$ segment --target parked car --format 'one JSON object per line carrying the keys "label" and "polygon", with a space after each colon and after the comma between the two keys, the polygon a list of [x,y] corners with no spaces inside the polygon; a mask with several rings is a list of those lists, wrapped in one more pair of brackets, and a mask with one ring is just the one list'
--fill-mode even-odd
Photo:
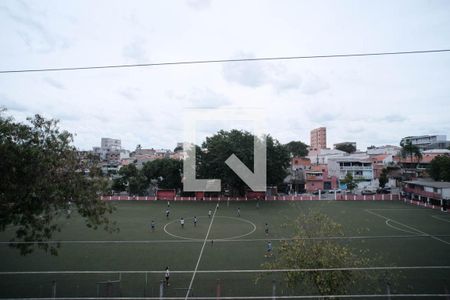
{"label": "parked car", "polygon": [[369,189],[365,189],[361,191],[361,194],[364,195],[372,195],[376,194],[376,191]]}
{"label": "parked car", "polygon": [[329,190],[330,195],[331,194],[334,194],[336,192],[337,193],[341,193],[341,190],[340,189],[337,189],[333,190]]}
{"label": "parked car", "polygon": [[391,188],[387,187],[383,188],[381,188],[377,189],[377,193],[380,194],[390,194],[391,192]]}

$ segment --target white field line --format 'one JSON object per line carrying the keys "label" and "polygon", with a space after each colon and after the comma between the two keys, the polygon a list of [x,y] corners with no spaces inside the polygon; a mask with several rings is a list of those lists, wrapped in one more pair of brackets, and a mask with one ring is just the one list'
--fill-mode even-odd
{"label": "white field line", "polygon": [[202,257],[203,252],[209,236],[210,232],[218,207],[219,204],[218,203],[215,209],[206,235],[200,252],[191,280],[186,294],[185,299],[188,299],[195,277],[196,273],[197,273],[198,267]]}
{"label": "white field line", "polygon": [[450,219],[443,219],[438,216],[432,215],[431,217],[435,218],[436,219],[441,221],[448,222],[450,223]]}
{"label": "white field line", "polygon": [[[228,300],[237,299],[311,299],[330,299],[353,298],[406,298],[420,297],[421,298],[428,297],[426,298],[435,297],[448,297],[450,294],[440,293],[442,294],[436,294],[428,293],[426,294],[371,294],[337,295],[308,295],[286,296],[231,296],[225,297],[221,296],[220,299]],[[104,297],[59,297],[55,298],[0,298],[3,300],[56,300],[54,299],[63,300],[104,300]],[[119,300],[160,300],[162,297],[109,297],[106,299]],[[190,299],[207,300],[218,300],[217,296],[213,297],[193,297]],[[186,299],[183,297],[165,297],[162,299],[173,300],[179,300]]]}
{"label": "white field line", "polygon": [[[274,273],[297,272],[318,272],[341,271],[365,271],[388,270],[415,270],[450,269],[450,266],[435,266],[391,266],[369,267],[353,267],[331,268],[315,268],[293,269],[244,269],[238,270],[234,269],[228,270],[181,270],[171,271],[171,273],[178,274],[192,274],[201,273],[206,274],[229,273]],[[10,271],[0,272],[0,275],[36,275],[59,274],[65,275],[94,274],[162,274],[166,271],[138,270],[135,271],[131,270],[121,270],[101,271],[91,270],[89,271]]]}
{"label": "white field line", "polygon": [[370,209],[368,210],[375,211],[379,211],[377,210],[386,211],[406,211],[404,210],[411,211],[415,211],[426,212],[430,212],[428,211],[422,210],[419,208],[423,208],[421,205],[420,207],[414,208],[384,208]]}
{"label": "white field line", "polygon": [[387,226],[399,231],[400,231],[413,234],[415,236],[420,235],[420,233],[399,228],[389,223],[392,220],[388,219],[385,223]]}
{"label": "white field line", "polygon": [[[186,239],[149,240],[99,240],[80,240],[42,241],[18,242],[0,241],[0,245],[19,244],[54,244],[58,243],[63,244],[140,244],[163,243],[189,243],[204,242],[204,239]],[[404,238],[431,237],[427,234],[414,235],[416,236],[408,235],[390,235],[346,236],[315,237],[295,238],[270,238],[270,240],[275,241],[307,240],[335,240],[368,239],[381,239]],[[268,238],[256,238],[254,239],[214,239],[214,242],[254,242],[263,241],[267,242]],[[433,235],[436,237],[450,237],[450,233],[445,235]],[[207,242],[212,240],[207,239]]]}
{"label": "white field line", "polygon": [[389,220],[393,222],[415,231],[422,234],[429,236],[429,237],[446,244],[450,246],[450,242],[448,242],[435,236],[428,234],[411,226],[407,225],[402,223],[386,217],[374,212],[370,211],[370,209],[365,209],[365,211],[369,213],[384,219],[387,220]]}
{"label": "white field line", "polygon": [[[246,219],[242,218],[233,217],[225,216],[217,216],[216,219],[219,218],[234,219],[252,225],[253,229],[246,233],[241,235],[238,235],[220,239],[221,240],[232,240],[247,236],[254,233],[256,230],[256,225],[252,222]],[[203,242],[203,239],[199,239],[191,238],[173,234],[167,230],[167,226],[177,221],[178,220],[173,220],[175,221],[168,222],[163,228],[164,232],[169,235],[175,238],[185,240],[195,241],[199,241]]]}

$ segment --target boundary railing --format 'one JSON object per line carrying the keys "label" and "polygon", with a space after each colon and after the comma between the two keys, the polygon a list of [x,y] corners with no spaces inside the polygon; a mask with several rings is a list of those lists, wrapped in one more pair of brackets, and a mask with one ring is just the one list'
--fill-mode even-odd
{"label": "boundary railing", "polygon": [[254,201],[258,200],[269,201],[303,201],[326,200],[351,201],[388,201],[401,200],[400,194],[386,194],[364,195],[342,195],[338,194],[336,195],[332,195],[332,199],[320,197],[318,195],[276,196],[267,196],[263,199],[258,199],[243,197],[203,197],[199,198],[195,197],[186,197],[178,196],[171,198],[163,197],[165,198],[158,198],[154,196],[101,196],[101,200],[108,201],[154,201],[158,200],[167,201],[228,201]]}

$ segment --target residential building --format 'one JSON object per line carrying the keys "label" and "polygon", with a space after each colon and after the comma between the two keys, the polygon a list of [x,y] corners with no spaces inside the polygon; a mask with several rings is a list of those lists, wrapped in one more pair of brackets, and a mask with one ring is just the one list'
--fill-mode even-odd
{"label": "residential building", "polygon": [[349,156],[337,157],[328,159],[328,171],[330,176],[336,176],[340,180],[344,179],[349,172],[352,175],[354,179],[358,181],[358,187],[363,188],[363,187],[371,185],[374,179],[374,175],[373,166],[372,162],[369,156],[365,155],[347,155]]}
{"label": "residential building", "polygon": [[450,201],[450,182],[440,182],[429,180],[412,180],[410,181],[405,181],[404,183],[403,192],[407,198],[421,201],[426,202],[430,204],[437,205],[442,205],[442,201]]}
{"label": "residential building", "polygon": [[[121,140],[119,139],[105,138],[101,138],[101,146],[99,147],[93,147],[93,152],[99,155],[100,159],[103,161],[119,161],[120,159],[120,151],[122,150],[121,145]],[[119,158],[116,157],[119,156]]]}
{"label": "residential building", "polygon": [[448,141],[441,141],[429,144],[429,145],[423,147],[424,150],[441,149],[449,149],[450,147],[450,141],[446,140]]}
{"label": "residential building", "polygon": [[322,127],[314,129],[310,132],[310,149],[312,150],[316,150],[323,149],[327,148],[327,144],[326,127]]}
{"label": "residential building", "polygon": [[336,176],[332,176],[328,173],[328,169],[327,165],[313,165],[310,169],[305,171],[305,188],[307,192],[313,192],[319,190],[323,191],[324,190],[329,190],[336,189],[338,185],[338,179]]}
{"label": "residential building", "polygon": [[445,143],[446,141],[446,135],[424,135],[420,136],[410,136],[402,138],[400,144],[411,142],[411,144],[417,146],[420,150],[428,149],[429,146],[434,144]]}
{"label": "residential building", "polygon": [[434,149],[432,150],[426,150],[422,152],[422,158],[418,159],[416,156],[410,157],[404,157],[398,156],[394,157],[394,161],[403,168],[403,173],[405,178],[413,178],[428,177],[427,171],[429,167],[432,160],[436,157],[440,155],[446,156],[450,156],[450,150],[446,149]]}
{"label": "residential building", "polygon": [[284,183],[287,184],[289,193],[294,193],[296,194],[304,192],[305,188],[305,170],[309,170],[311,166],[311,162],[308,158],[302,157],[293,157],[290,164],[289,175],[284,179]]}
{"label": "residential building", "polygon": [[347,155],[349,155],[345,152],[340,150],[334,149],[320,149],[318,150],[310,150],[307,157],[311,162],[313,164],[326,164],[328,163],[328,159],[334,157],[341,157]]}
{"label": "residential building", "polygon": [[374,179],[376,179],[380,177],[382,170],[388,166],[393,164],[394,162],[394,156],[392,155],[385,154],[382,154],[378,155],[370,155],[370,158],[372,162],[373,168],[373,173]]}
{"label": "residential building", "polygon": [[121,148],[121,140],[119,139],[105,138],[101,138],[101,148],[105,148],[113,150],[120,150]]}
{"label": "residential building", "polygon": [[375,146],[367,148],[367,154],[370,155],[385,155],[383,154],[392,155],[397,155],[401,149],[402,148],[397,146],[391,145],[383,145],[385,146],[381,146],[375,147]]}

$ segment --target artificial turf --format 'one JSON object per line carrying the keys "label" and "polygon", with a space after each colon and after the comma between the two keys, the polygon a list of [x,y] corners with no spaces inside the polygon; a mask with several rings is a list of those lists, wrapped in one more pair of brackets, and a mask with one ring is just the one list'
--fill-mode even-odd
{"label": "artificial turf", "polygon": [[[376,266],[450,266],[450,215],[439,211],[409,205],[399,201],[329,201],[261,202],[258,209],[255,202],[221,203],[216,213],[200,259],[199,258],[211,220],[208,216],[208,210],[215,210],[216,202],[171,202],[169,219],[165,214],[167,201],[128,201],[112,203],[118,208],[111,218],[117,222],[120,232],[111,234],[101,230],[88,229],[81,218],[75,214],[63,221],[63,231],[54,235],[54,240],[63,241],[57,257],[38,250],[28,256],[21,256],[16,249],[10,248],[7,243],[0,244],[0,297],[51,297],[53,292],[52,285],[55,281],[57,297],[91,297],[102,296],[143,297],[159,297],[159,287],[166,265],[172,271],[170,287],[165,289],[165,296],[184,297],[194,273],[178,273],[174,271],[193,271],[198,263],[198,272],[193,280],[191,296],[215,296],[219,285],[221,296],[271,296],[273,291],[273,280],[276,281],[276,295],[298,295],[306,293],[304,288],[289,289],[282,282],[282,274],[271,274],[254,283],[258,273],[203,273],[212,270],[258,270],[267,259],[264,255],[267,241],[272,241],[276,257],[279,239],[292,237],[291,227],[282,224],[290,223],[303,212],[314,210],[327,214],[335,221],[343,225],[345,236],[358,238],[341,239],[336,242],[348,244],[353,249],[370,249],[369,254],[383,259]],[[391,293],[448,293],[445,288],[450,288],[450,269],[414,269],[416,270],[390,271],[396,279],[391,284]],[[378,288],[385,293],[386,281],[352,287],[353,293],[375,294]],[[32,271],[118,271],[111,273],[96,273],[7,274],[3,272],[27,272]],[[12,237],[13,229],[11,228],[0,234],[0,240],[6,242]],[[120,284],[114,282],[109,286],[96,283],[120,279]],[[129,273],[125,271],[157,271],[162,273]],[[269,235],[264,232],[264,223],[269,223]],[[149,225],[153,219],[157,229],[152,231]],[[179,220],[183,216],[186,225],[182,229]],[[198,219],[197,227],[192,222],[195,215]],[[237,216],[238,206],[242,216]]]}

